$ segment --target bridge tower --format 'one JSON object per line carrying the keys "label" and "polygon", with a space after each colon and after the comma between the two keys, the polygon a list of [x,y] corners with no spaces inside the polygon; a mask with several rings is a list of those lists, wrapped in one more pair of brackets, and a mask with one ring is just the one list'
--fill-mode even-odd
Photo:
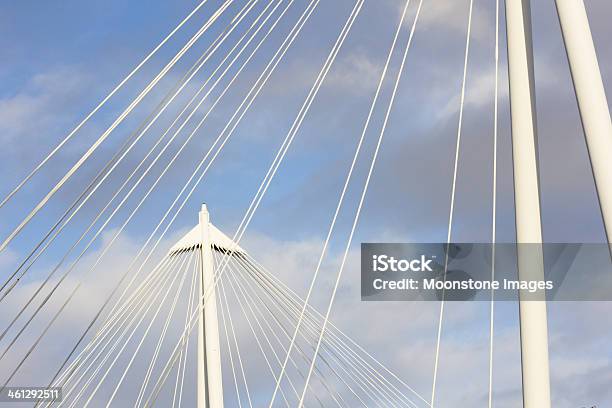
{"label": "bridge tower", "polygon": [[[518,276],[520,280],[544,281],[544,271],[542,243],[536,109],[530,0],[506,0],[506,19],[508,59],[508,71],[510,87],[511,125],[514,179]],[[524,408],[551,408],[546,299],[544,291],[540,292],[537,300],[530,296],[526,291],[519,291],[519,309],[523,396]]]}
{"label": "bridge tower", "polygon": [[[508,47],[508,66],[510,90],[512,140],[515,194],[516,228],[518,248],[518,267],[520,280],[544,280],[540,202],[537,139],[537,129],[530,0],[505,0]],[[612,123],[587,16],[583,0],[555,0],[581,117],[608,242],[612,242],[612,162],[608,159],[612,151]],[[521,350],[523,385],[523,400],[525,408],[547,408],[551,406],[550,389],[546,299],[543,293],[536,299],[524,292],[519,292]]]}
{"label": "bridge tower", "polygon": [[171,254],[183,251],[201,250],[201,257],[200,274],[198,284],[198,291],[201,301],[198,314],[197,365],[197,408],[224,408],[218,317],[217,312],[216,285],[217,281],[213,252],[217,251],[223,256],[244,256],[244,250],[210,222],[210,216],[207,207],[204,203],[199,214],[199,223],[181,238],[170,250]]}
{"label": "bridge tower", "polygon": [[217,307],[215,274],[213,256],[213,241],[211,231],[210,216],[206,204],[203,204],[199,216],[199,228],[201,257],[201,269],[199,281],[199,291],[200,307],[198,323],[197,372],[197,408],[223,408],[223,396],[222,375]]}

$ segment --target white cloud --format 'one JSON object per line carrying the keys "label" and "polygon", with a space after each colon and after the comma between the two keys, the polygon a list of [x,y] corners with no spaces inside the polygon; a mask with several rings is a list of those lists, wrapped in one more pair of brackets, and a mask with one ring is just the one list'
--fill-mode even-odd
{"label": "white cloud", "polygon": [[[466,33],[468,24],[469,4],[469,0],[463,1],[436,1],[428,3],[423,6],[422,19],[423,25],[429,30],[439,30],[441,29],[450,30],[456,33]],[[472,38],[481,41],[489,41],[494,38],[494,15],[489,14],[487,8],[475,1],[472,13]]]}
{"label": "white cloud", "polygon": [[[438,304],[429,302],[401,302],[385,303],[361,302],[359,298],[359,252],[355,249],[350,255],[332,315],[332,321],[418,392],[427,399],[430,390],[436,327],[439,308]],[[440,363],[440,403],[445,406],[480,406],[486,396],[488,357],[487,317],[488,303],[453,303],[446,312]],[[90,276],[83,275],[100,253],[99,248],[88,255],[75,275],[65,283],[45,318],[38,322],[27,338],[35,336],[59,305],[58,299],[63,299],[79,279],[86,279],[85,285],[66,311],[60,324],[61,332],[71,334],[65,337],[55,329],[41,345],[37,353],[46,353],[45,364],[41,359],[30,361],[24,368],[19,381],[39,383],[51,373],[72,342],[89,320],[139,248],[140,242],[123,234],[102,265]],[[564,325],[551,325],[553,390],[561,407],[569,406],[585,396],[581,389],[596,389],[606,376],[594,378],[594,373],[607,372],[609,358],[588,352],[576,354],[567,349],[568,345],[579,344],[581,335],[601,326],[596,316],[608,310],[600,303],[595,304],[583,306],[573,314],[570,310],[550,310],[553,315],[564,314]],[[242,245],[293,289],[304,296],[323,244],[319,237],[298,241],[280,241],[253,231]],[[495,344],[495,382],[496,407],[511,407],[520,401],[520,359],[517,327],[506,327],[512,322],[500,313],[500,325]],[[259,350],[237,307],[236,298],[231,295],[230,301],[248,373],[261,373],[252,381],[253,394],[265,398],[268,374],[264,362],[256,358]],[[335,250],[324,264],[316,291],[316,302],[320,305],[328,301],[341,255]],[[4,362],[2,367],[12,367],[29,345],[27,340]],[[159,327],[155,325],[150,340],[141,353],[146,364],[154,346]],[[40,281],[19,286],[16,298],[23,300]],[[171,336],[177,337],[184,317],[180,314],[172,326]],[[137,366],[131,374],[129,383],[140,381]],[[163,243],[169,246],[181,233],[177,233]],[[109,230],[102,242],[107,243],[114,232]],[[571,393],[559,390],[565,385],[571,385]],[[15,311],[18,304],[13,302],[6,310]],[[587,320],[576,321],[581,316],[592,316]],[[32,370],[33,361],[38,361],[37,370]],[[387,230],[384,235],[391,238],[395,235]],[[457,381],[458,378],[470,378],[470,382]],[[576,323],[585,326],[575,331]],[[591,342],[602,337],[596,335]]]}
{"label": "white cloud", "polygon": [[382,72],[382,66],[380,61],[371,59],[365,53],[352,53],[343,57],[337,62],[334,70],[328,77],[326,82],[333,87],[351,93],[361,93],[370,91],[375,88]]}
{"label": "white cloud", "polygon": [[[457,1],[424,1],[419,19],[418,26],[429,32],[449,32],[455,35],[463,34],[465,36],[467,29],[469,9],[469,0]],[[472,13],[472,37],[479,41],[487,41],[494,37],[494,14],[490,13],[491,9],[487,9],[484,5],[475,1]],[[402,0],[397,1],[387,1],[387,4],[396,10],[397,15],[401,15],[406,2]],[[409,9],[413,11],[412,15],[409,11],[404,24],[410,27],[413,23],[414,12],[416,9],[417,1],[413,1]]]}
{"label": "white cloud", "polygon": [[54,131],[71,119],[68,112],[82,102],[81,98],[89,82],[89,76],[73,67],[66,67],[33,75],[18,93],[0,98],[0,142],[11,149],[17,149],[25,145],[16,141],[27,141],[27,144],[48,144],[50,136],[55,136]]}
{"label": "white cloud", "polygon": [[[360,302],[359,255],[356,249],[350,254],[332,314],[333,322],[425,397],[429,397],[439,305],[431,302]],[[441,406],[480,406],[486,403],[488,382],[488,303],[452,303],[447,309],[442,340],[439,385]],[[574,351],[574,344],[580,344],[582,335],[593,334],[589,341],[600,343],[606,336],[599,327],[598,320],[607,311],[608,303],[584,303],[569,302],[561,309],[552,306],[549,311],[551,321],[564,322],[550,326],[551,346],[551,367],[553,394],[559,406],[570,408],[584,400],[583,389],[597,389],[605,384],[606,376],[594,378],[595,374],[610,369],[610,357],[594,354],[587,350],[577,355]],[[251,233],[245,245],[252,250],[253,255],[300,293],[304,293],[313,273],[315,263],[323,243],[316,239],[292,242],[279,242],[267,236]],[[495,382],[494,389],[496,406],[509,408],[521,403],[520,343],[517,323],[507,312],[518,306],[511,304],[503,304],[499,308],[495,341],[494,374]],[[318,296],[328,299],[338,266],[340,254],[336,252],[330,255],[314,290]],[[602,395],[596,401],[600,404],[610,396]],[[388,231],[384,234],[393,240],[394,234]],[[589,316],[588,322],[579,316]]]}

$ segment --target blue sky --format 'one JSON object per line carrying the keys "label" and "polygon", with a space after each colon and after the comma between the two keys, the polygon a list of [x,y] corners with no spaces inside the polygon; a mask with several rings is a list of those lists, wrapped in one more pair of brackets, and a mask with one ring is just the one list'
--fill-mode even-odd
{"label": "blue sky", "polygon": [[[13,2],[0,5],[0,143],[1,197],[5,194],[195,6],[194,1],[109,1]],[[367,2],[245,236],[245,247],[272,268],[293,261],[294,267],[277,272],[299,288],[305,288],[359,136],[403,2],[383,0]],[[467,1],[426,0],[354,243],[373,241],[440,241],[445,239],[468,5]],[[353,3],[345,1],[323,2],[246,116],[170,231],[175,236],[194,224],[201,201],[209,203],[215,224],[231,235],[237,226],[319,70]],[[533,1],[544,235],[548,242],[603,242],[603,230],[556,16],[552,3]],[[494,27],[493,2],[476,1],[456,211],[455,241],[487,242],[490,238]],[[589,318],[610,309],[604,304],[550,306],[553,388],[556,406],[611,403],[610,391],[596,387],[610,378],[610,331]],[[412,327],[388,329],[386,323],[406,314],[407,305],[355,305],[358,300],[358,268],[354,263],[343,280],[345,288],[335,316],[354,337],[377,349],[394,350],[380,355],[428,394],[436,310],[434,305],[410,304],[410,313],[421,317]],[[103,270],[121,269],[123,260],[143,242],[279,44],[305,2],[296,0],[296,6],[251,63],[117,242],[117,259],[106,259]],[[208,17],[219,1],[211,1],[61,152],[0,214],[0,232],[5,236]],[[98,170],[225,26],[216,24],[91,159],[3,254],[0,266],[9,273]],[[447,393],[442,406],[479,403],[485,388],[463,389],[452,381],[471,357],[480,382],[484,381],[480,349],[486,344],[486,306],[462,305],[449,314],[447,375],[441,384]],[[177,108],[173,108],[138,146],[27,277],[27,285],[35,285],[60,258],[152,144]],[[512,241],[514,230],[505,56],[502,52],[500,123],[498,240]],[[500,349],[507,347],[507,383],[499,384],[500,406],[514,406],[520,381],[515,304],[500,305]],[[326,279],[322,279],[320,305],[325,302],[369,161],[361,159],[330,252]],[[587,2],[605,86],[610,95],[612,68],[609,19],[612,8],[603,0]],[[367,316],[369,325],[387,327],[385,337],[359,331],[358,316]],[[364,157],[371,154],[383,110],[379,110],[366,143]],[[206,76],[198,75],[186,90],[189,97]],[[124,209],[108,228],[117,228],[129,213]],[[400,62],[396,51],[389,73],[394,77]],[[141,187],[127,204],[132,209],[144,191]],[[93,260],[104,244],[97,240],[89,255]],[[388,100],[391,82],[386,81],[381,99]],[[92,291],[103,277],[99,273],[91,278]],[[87,267],[78,267],[75,278],[86,277]],[[220,59],[216,54],[204,71],[209,72]],[[414,17],[414,1],[408,21]]]}

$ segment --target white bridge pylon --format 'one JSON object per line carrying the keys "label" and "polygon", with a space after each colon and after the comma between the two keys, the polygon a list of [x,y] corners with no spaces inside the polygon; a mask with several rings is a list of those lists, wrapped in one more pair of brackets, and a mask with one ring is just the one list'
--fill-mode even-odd
{"label": "white bridge pylon", "polygon": [[[246,253],[243,249],[222,232],[213,224],[209,222],[209,234],[210,232],[209,242],[213,248],[217,248],[221,252],[225,252]],[[187,233],[172,246],[170,250],[171,255],[182,251],[191,250],[195,248],[201,248],[202,238],[201,225],[199,224]],[[206,204],[203,204],[201,212],[208,212]]]}
{"label": "white bridge pylon", "polygon": [[[296,326],[304,300],[268,272],[260,267],[247,252],[210,222],[210,217],[207,206],[203,203],[199,216],[199,223],[175,243],[168,252],[168,258],[200,251],[202,263],[197,266],[200,279],[198,283],[199,295],[202,301],[197,312],[198,321],[197,368],[197,408],[224,408],[224,400],[222,376],[222,357],[219,327],[227,329],[225,315],[229,317],[225,286],[233,287],[232,280],[246,301],[252,303],[256,325],[250,328],[258,327],[267,345],[279,344],[280,348],[267,356],[255,331],[251,333],[269,365],[268,357],[274,358],[277,366],[268,365],[275,381],[281,369],[283,353],[288,351],[287,347],[291,332]],[[323,392],[336,404],[345,399],[354,403],[358,402],[363,406],[383,400],[387,406],[416,408],[430,405],[424,398],[329,321],[329,329],[318,354],[311,354],[323,323],[324,316],[309,305],[304,316],[304,325],[299,333],[300,343],[296,347],[294,355],[289,356],[292,369],[287,371],[283,384],[291,388],[279,391],[287,407],[294,406],[293,396],[299,399],[300,383],[296,383],[297,376],[304,381],[306,369],[313,359],[319,360],[312,374],[318,381],[316,389],[311,383],[302,386],[310,390],[313,399],[321,406],[325,406]],[[259,297],[251,297],[251,281],[262,290]],[[238,284],[237,273],[246,273],[249,277],[246,285]],[[231,345],[227,344],[229,360],[233,370]],[[266,313],[278,313],[270,321],[265,322]],[[231,407],[234,399],[227,395],[228,403]],[[237,304],[243,309],[242,301],[237,297]],[[240,400],[240,393],[236,387],[236,398]],[[265,327],[273,331],[266,334]],[[263,326],[256,319],[264,320]],[[231,394],[231,383],[227,388]],[[223,257],[231,258],[224,262]]]}
{"label": "white bridge pylon", "polygon": [[216,293],[214,264],[212,252],[214,250],[224,253],[245,253],[240,247],[211,223],[209,213],[206,204],[203,204],[199,215],[199,224],[192,229],[171,248],[170,253],[174,254],[184,251],[201,250],[202,259],[198,284],[200,302],[198,316],[197,371],[197,408],[224,408],[223,397],[222,373]]}

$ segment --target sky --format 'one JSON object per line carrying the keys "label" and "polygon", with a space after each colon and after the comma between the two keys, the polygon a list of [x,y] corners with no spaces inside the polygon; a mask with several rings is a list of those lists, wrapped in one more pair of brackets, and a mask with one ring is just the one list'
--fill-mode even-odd
{"label": "sky", "polygon": [[[469,1],[424,0],[418,23],[333,310],[331,319],[420,393],[430,395],[438,306],[428,302],[373,303],[360,301],[358,250],[360,242],[443,242],[446,238]],[[0,5],[0,143],[1,197],[5,195],[196,6],[197,1],[108,1],[11,2]],[[365,3],[240,244],[304,297],[369,109],[404,3],[398,0],[370,0]],[[213,223],[231,236],[238,226],[320,70],[354,3],[353,1],[322,1],[174,222],[150,263],[159,258],[173,242],[196,223],[201,202],[208,203]],[[118,237],[96,270],[92,266],[196,123],[191,121],[97,238],[49,305],[57,309],[75,282],[84,281],[84,287],[66,309],[67,319],[50,331],[37,356],[16,382],[45,382],[35,368],[41,364],[49,374],[65,352],[61,339],[67,333],[75,339],[156,225],[283,40],[307,2],[298,0],[224,95],[203,126]],[[532,5],[543,231],[546,242],[603,242],[605,238],[554,3],[534,1]],[[493,109],[495,29],[494,2],[475,0],[453,231],[455,242],[487,242],[491,241]],[[608,303],[567,302],[549,304],[552,394],[554,407],[606,406],[611,404],[612,330],[604,322],[612,305]],[[245,2],[239,0],[188,52],[0,256],[1,275],[8,277],[69,205],[211,43]],[[6,237],[21,220],[211,15],[221,2],[211,0],[87,124],[0,212],[0,236]],[[454,303],[445,316],[438,389],[440,407],[481,406],[486,402],[488,374],[488,303]],[[8,312],[0,320],[4,326],[94,218],[224,56],[245,28],[240,25],[119,166],[6,299]],[[322,311],[327,304],[395,78],[418,3],[412,0],[367,136],[316,287],[313,304]],[[511,302],[500,303],[496,313],[495,400],[498,408],[520,405],[520,363],[517,306]],[[497,241],[514,241],[514,217],[505,40],[501,30],[497,226]],[[604,0],[588,0],[586,4],[607,95],[612,82],[611,5]],[[203,116],[228,81],[223,79],[193,119]],[[26,335],[32,341],[46,322],[42,317]],[[86,241],[79,244],[59,271],[76,258]],[[0,361],[0,372],[15,365]]]}

